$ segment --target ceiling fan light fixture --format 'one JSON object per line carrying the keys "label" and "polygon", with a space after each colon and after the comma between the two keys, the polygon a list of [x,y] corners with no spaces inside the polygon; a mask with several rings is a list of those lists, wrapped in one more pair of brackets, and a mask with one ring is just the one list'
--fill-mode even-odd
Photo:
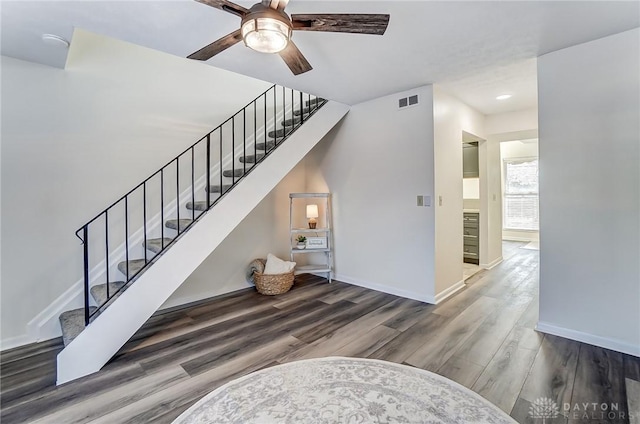
{"label": "ceiling fan light fixture", "polygon": [[279,12],[269,8],[260,8],[259,6],[258,10],[251,9],[251,12],[243,19],[241,27],[241,35],[246,46],[256,51],[266,53],[276,53],[282,51],[287,45],[291,36],[291,27],[289,19],[283,12]]}

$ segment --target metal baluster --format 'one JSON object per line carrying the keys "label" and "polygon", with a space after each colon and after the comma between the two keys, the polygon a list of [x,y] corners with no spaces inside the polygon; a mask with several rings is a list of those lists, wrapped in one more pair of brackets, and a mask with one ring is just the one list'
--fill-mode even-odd
{"label": "metal baluster", "polygon": [[243,111],[243,159],[244,157],[243,164],[243,177],[245,173],[246,175],[246,108],[244,108]]}
{"label": "metal baluster", "polygon": [[161,168],[160,173],[160,199],[161,203],[160,207],[161,211],[161,251],[164,250],[164,229],[165,225],[164,214],[164,181],[163,183],[164,177],[164,171],[163,173],[164,168]]}
{"label": "metal baluster", "polygon": [[83,226],[83,235],[84,275],[84,299],[85,309],[84,313],[85,317],[85,325],[89,324],[90,317],[89,310],[89,264],[88,241],[88,225]]}
{"label": "metal baluster", "polygon": [[109,250],[108,227],[108,210],[106,210],[105,213],[105,249],[106,255],[105,253],[106,278],[107,298],[107,302],[109,299],[109,284],[110,280],[109,273]]}
{"label": "metal baluster", "polygon": [[179,192],[179,157],[175,158],[176,164],[176,200],[177,222],[178,220],[177,226],[177,231],[179,236],[180,232],[180,213]]}
{"label": "metal baluster", "polygon": [[143,245],[144,255],[145,265],[146,265],[148,261],[147,244],[147,222],[146,193],[146,182],[147,181],[143,182],[143,221],[144,243],[144,247]]}
{"label": "metal baluster", "polygon": [[210,134],[207,134],[206,151],[206,190],[207,210],[209,209],[211,204],[210,199],[210,187],[211,183],[210,176]]}
{"label": "metal baluster", "polygon": [[258,160],[257,155],[257,115],[256,106],[256,102],[254,99],[253,103],[253,107],[254,111],[253,116],[254,114],[254,136],[253,140],[254,148],[254,167],[256,163],[257,164]]}
{"label": "metal baluster", "polygon": [[294,106],[294,91],[295,90],[291,89],[291,129],[292,133],[295,127],[295,123]]}
{"label": "metal baluster", "polygon": [[273,126],[274,136],[274,143],[277,147],[278,143],[278,138],[276,124],[276,108],[277,110],[276,101],[276,89],[274,85],[273,90],[273,120],[274,128]]}
{"label": "metal baluster", "polygon": [[129,260],[128,237],[128,196],[125,196],[124,200],[125,202],[125,253],[126,259],[125,257],[126,263],[126,280],[128,283],[129,279]]}
{"label": "metal baluster", "polygon": [[231,120],[232,126],[232,147],[231,151],[232,171],[232,186],[235,185],[235,162],[234,158],[235,154],[235,116],[237,115],[234,115]]}
{"label": "metal baluster", "polygon": [[219,140],[219,148],[220,152],[219,161],[219,177],[220,181],[219,194],[218,200],[219,200],[223,193],[223,182],[222,157],[223,153],[222,138],[222,126],[220,127]]}
{"label": "metal baluster", "polygon": [[264,145],[265,155],[267,151],[267,104],[266,91],[263,95],[264,103],[264,125],[263,127],[264,139],[265,147]]}
{"label": "metal baluster", "polygon": [[195,172],[194,168],[195,164],[194,152],[194,148],[192,145],[191,150],[191,183],[192,205],[192,221],[195,221],[195,187],[194,189],[195,183]]}
{"label": "metal baluster", "polygon": [[281,124],[283,131],[283,136],[287,136],[287,128],[284,121],[286,120],[286,90],[284,86],[282,86],[282,94],[283,102],[282,109],[283,113],[282,116],[283,122],[282,120]]}
{"label": "metal baluster", "polygon": [[301,110],[300,118],[301,116],[300,124],[301,126],[304,122],[304,109],[303,94],[301,91],[299,95],[300,99],[300,112]]}

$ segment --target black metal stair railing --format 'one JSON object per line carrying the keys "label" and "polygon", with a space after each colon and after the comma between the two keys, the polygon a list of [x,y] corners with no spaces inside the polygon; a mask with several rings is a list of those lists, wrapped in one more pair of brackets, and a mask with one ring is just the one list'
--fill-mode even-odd
{"label": "black metal stair railing", "polygon": [[[109,304],[110,300],[124,290],[185,232],[204,214],[214,206],[234,187],[323,105],[327,101],[296,90],[274,85],[200,139],[98,214],[76,231],[76,235],[83,243],[84,315],[86,325]],[[94,273],[106,277],[106,299],[94,310],[90,310],[90,279]],[[142,234],[142,254],[135,267],[130,266],[133,248],[130,244],[132,226],[137,224]],[[125,258],[117,267],[126,278],[111,289],[110,266],[114,258]],[[175,224],[176,238],[165,239],[165,217],[175,209]],[[196,187],[204,177],[205,201],[196,202]],[[149,232],[157,231],[159,216],[160,240],[149,238]],[[188,218],[181,218],[180,210],[183,205],[187,208]],[[231,170],[223,170],[226,161],[230,163]],[[243,164],[236,167],[236,156]],[[229,184],[224,183],[224,178],[232,178]],[[113,244],[118,244],[118,252],[114,252]],[[104,273],[99,270],[104,261]],[[219,185],[213,187],[213,178]]]}

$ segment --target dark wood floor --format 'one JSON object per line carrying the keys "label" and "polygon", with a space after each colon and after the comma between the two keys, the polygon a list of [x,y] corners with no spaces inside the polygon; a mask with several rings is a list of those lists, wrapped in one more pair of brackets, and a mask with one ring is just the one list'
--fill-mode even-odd
{"label": "dark wood floor", "polygon": [[601,418],[600,411],[567,412],[548,423],[628,423],[626,378],[635,385],[640,379],[640,360],[620,353],[536,332],[537,306],[538,252],[519,248],[523,243],[505,243],[505,261],[492,270],[480,272],[467,281],[467,288],[440,305],[430,305],[338,282],[330,285],[318,277],[302,276],[290,292],[276,297],[266,297],[249,290],[230,294],[189,308],[155,315],[99,373],[59,387],[55,386],[55,356],[61,349],[61,342],[56,340],[1,353],[1,423],[45,422],[50,423],[168,423],[204,395],[231,379],[276,364],[299,359],[326,356],[350,356],[374,358],[403,363],[433,371],[467,386],[509,413],[519,422],[542,422],[528,416],[530,404],[543,397],[552,398],[558,405],[590,403],[618,404],[617,416]]}

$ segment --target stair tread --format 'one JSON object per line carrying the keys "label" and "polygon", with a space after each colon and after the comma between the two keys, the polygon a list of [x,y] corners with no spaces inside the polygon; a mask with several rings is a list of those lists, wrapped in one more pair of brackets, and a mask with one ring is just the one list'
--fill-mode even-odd
{"label": "stair tread", "polygon": [[281,128],[274,131],[269,131],[268,133],[268,137],[273,138],[281,138],[288,134],[290,131],[290,129]]}
{"label": "stair tread", "polygon": [[[145,259],[134,259],[128,261],[128,267],[129,269],[128,278],[132,277],[146,265]],[[123,261],[117,264],[117,268],[123,275],[127,276],[127,261]]]}
{"label": "stair tread", "polygon": [[179,219],[181,220],[174,219],[170,219],[165,222],[165,227],[171,229],[178,230],[178,227],[180,232],[184,231],[191,223],[193,221],[190,219]]}
{"label": "stair tread", "polygon": [[[59,317],[59,320],[61,325],[64,345],[66,346],[85,329],[85,312],[84,307],[63,312]],[[95,312],[98,308],[94,306],[89,306],[90,313]]]}
{"label": "stair tread", "polygon": [[[294,109],[293,113],[297,116],[301,115],[302,113],[300,109]],[[305,107],[303,110],[305,115],[308,115],[310,111],[310,109],[309,107]]]}
{"label": "stair tread", "polygon": [[[107,300],[107,283],[95,285],[91,287],[90,292],[92,296],[98,305],[104,304]],[[109,288],[109,295],[113,296],[114,292],[115,293],[126,284],[124,281],[118,281],[114,282],[111,282],[108,284]]]}
{"label": "stair tread", "polygon": [[250,163],[255,164],[256,160],[256,156],[258,160],[262,159],[265,155],[264,153],[259,153],[256,155],[247,155],[243,157],[240,157],[239,161],[242,163]]}
{"label": "stair tread", "polygon": [[219,184],[217,185],[212,185],[208,186],[209,192],[212,193],[219,193],[228,191],[232,186],[231,184],[224,184],[222,185],[222,189],[221,191],[220,186]]}
{"label": "stair tread", "polygon": [[202,200],[204,201],[187,202],[186,207],[186,209],[190,210],[205,211],[208,209],[206,200]]}
{"label": "stair tread", "polygon": [[294,116],[294,118],[288,118],[281,122],[281,125],[287,127],[299,124],[301,121],[301,117],[299,116]]}
{"label": "stair tread", "polygon": [[269,150],[274,148],[275,147],[275,143],[274,141],[270,141],[266,143],[266,149],[265,147],[265,143],[263,142],[256,143],[256,149],[259,150]]}
{"label": "stair tread", "polygon": [[239,167],[239,168],[232,169],[228,169],[223,171],[223,176],[229,178],[235,177],[237,178],[242,177],[245,173],[245,171],[243,167]]}
{"label": "stair tread", "polygon": [[[162,249],[163,243],[163,239],[161,238],[157,238],[153,239],[148,239],[146,243],[142,243],[143,247],[150,251],[154,253],[159,253]],[[164,246],[166,246],[174,240],[171,238],[165,237],[164,240]]]}
{"label": "stair tread", "polygon": [[305,101],[305,105],[308,106],[312,104],[315,106],[316,105],[321,102],[325,100],[326,99],[321,98],[317,97],[319,98],[315,98],[308,100]]}

